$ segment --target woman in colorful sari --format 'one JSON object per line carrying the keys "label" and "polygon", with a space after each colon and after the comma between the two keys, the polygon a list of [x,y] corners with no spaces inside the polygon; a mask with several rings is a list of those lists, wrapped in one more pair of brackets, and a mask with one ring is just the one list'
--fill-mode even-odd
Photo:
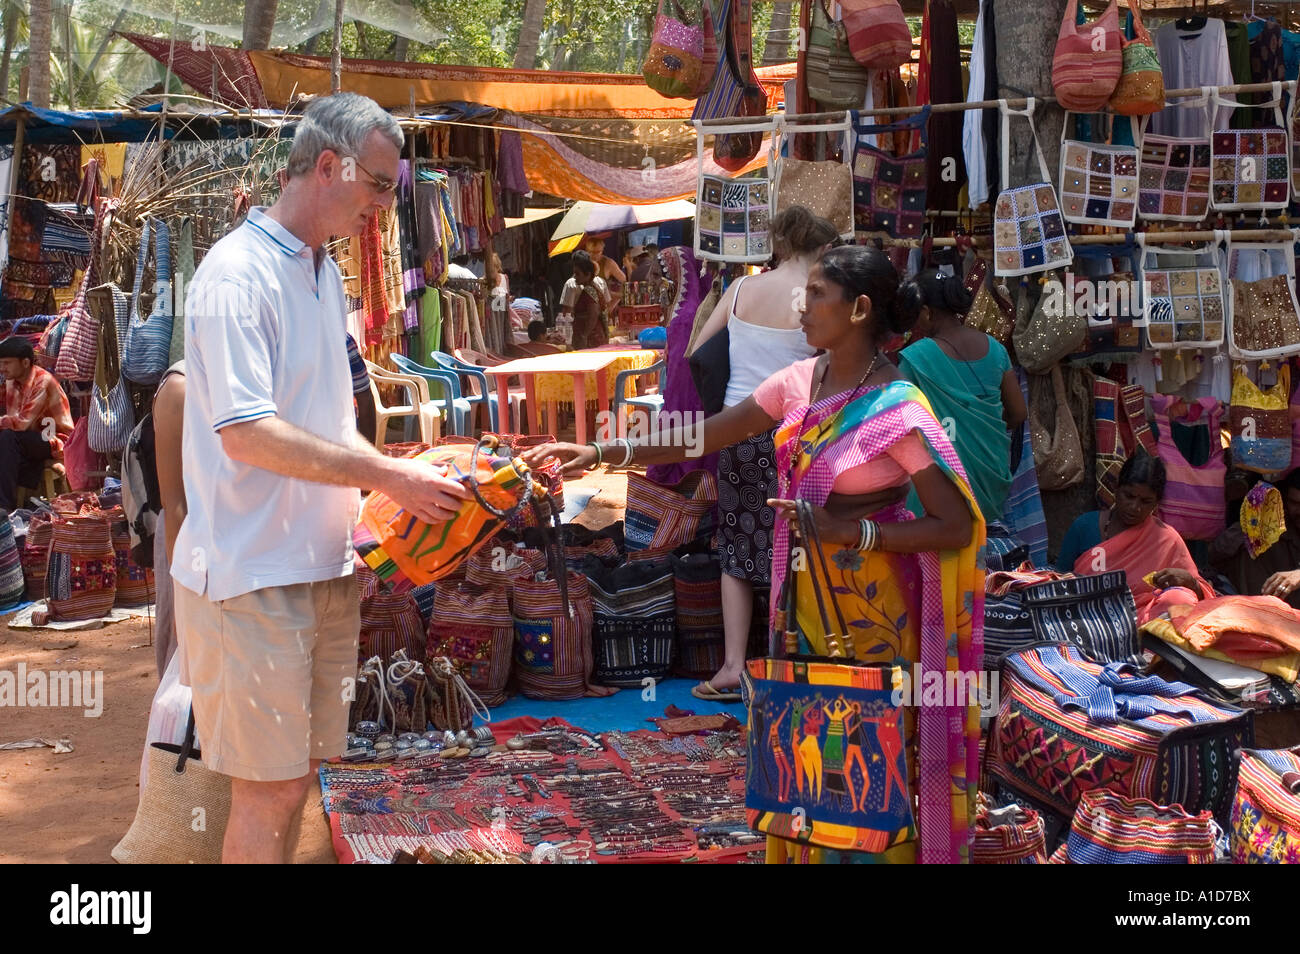
{"label": "woman in colorful sari", "polygon": [[[660,391],[664,398],[662,411],[669,415],[665,420],[684,420],[703,413],[699,396],[691,377],[686,355],[697,312],[709,289],[711,276],[701,274],[700,264],[689,246],[664,248],[659,255],[665,282],[665,315],[667,330],[664,373]],[[667,485],[675,485],[690,471],[700,469],[716,472],[718,456],[711,454],[700,459],[680,463],[657,465],[647,468],[647,476],[652,480]]]}
{"label": "woman in colorful sari", "polygon": [[924,393],[949,436],[966,471],[986,522],[1001,521],[1012,481],[1010,465],[1010,434],[1027,418],[1027,408],[1005,346],[985,333],[965,325],[960,316],[970,309],[974,297],[959,279],[929,268],[915,278],[924,304],[911,345],[901,353],[899,370]]}
{"label": "woman in colorful sari", "polygon": [[1065,535],[1057,563],[1057,570],[1086,576],[1123,569],[1136,603],[1138,624],[1142,625],[1176,605],[1185,605],[1217,596],[1211,585],[1201,577],[1181,536],[1155,515],[1164,491],[1167,477],[1163,461],[1140,451],[1126,460],[1119,474],[1115,502],[1109,510],[1092,511],[1077,518]]}
{"label": "woman in colorful sari", "polygon": [[[782,369],[760,384],[752,396],[704,421],[699,435],[705,454],[777,425],[778,519],[772,579],[794,585],[797,598],[793,619],[773,600],[772,653],[799,653],[897,667],[918,682],[974,680],[982,650],[983,584],[977,556],[985,541],[984,524],[959,460],[923,394],[899,375],[880,350],[882,342],[911,328],[920,310],[919,291],[910,283],[900,288],[897,273],[883,252],[867,247],[841,247],[825,253],[808,277],[801,323],[810,346],[825,352]],[[857,792],[870,784],[870,810],[895,821],[869,825],[855,814],[853,825],[823,824],[818,813],[845,813],[845,794],[824,788],[814,797],[806,763],[796,750],[796,786],[811,829],[793,826],[790,809],[762,809],[759,821],[793,838],[769,837],[769,861],[966,862],[978,769],[979,707],[970,699],[927,699],[925,705],[906,704],[887,721],[877,707],[862,713],[859,722],[881,719],[851,741],[871,748],[872,776],[863,779],[857,758],[841,767]],[[557,453],[572,472],[602,461],[659,463],[685,459],[688,435],[672,432],[654,447],[618,440],[580,447],[572,444],[547,445],[527,452],[532,462]],[[805,538],[792,555],[790,527],[798,508],[820,546]],[[902,505],[910,480],[923,506],[916,519]],[[877,805],[877,792],[892,796],[902,775],[911,787],[905,797]],[[779,737],[787,740],[799,726],[782,722]],[[826,689],[819,706],[838,698],[833,686]],[[776,722],[796,717],[777,715],[778,699],[769,714]],[[895,785],[885,764],[895,754]],[[823,724],[814,743],[824,753]],[[920,836],[913,837],[914,803]]]}

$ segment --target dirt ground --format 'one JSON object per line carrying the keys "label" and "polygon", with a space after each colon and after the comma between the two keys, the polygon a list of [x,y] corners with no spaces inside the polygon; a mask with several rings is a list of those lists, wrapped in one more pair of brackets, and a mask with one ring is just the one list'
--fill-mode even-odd
{"label": "dirt ground", "polygon": [[[150,620],[133,620],[90,631],[12,630],[0,621],[0,670],[15,672],[20,662],[29,670],[88,670],[104,672],[103,713],[97,718],[86,718],[80,709],[38,708],[6,708],[0,711],[0,744],[33,738],[70,739],[74,752],[58,755],[49,747],[0,751],[0,863],[114,863],[109,852],[131,825],[139,795],[138,778],[151,702],[158,683]],[[581,487],[602,488],[577,521],[597,529],[623,517],[626,477],[621,474],[590,474],[567,485],[569,494]],[[327,822],[321,809],[319,787],[315,785],[305,805],[296,863],[335,864]]]}

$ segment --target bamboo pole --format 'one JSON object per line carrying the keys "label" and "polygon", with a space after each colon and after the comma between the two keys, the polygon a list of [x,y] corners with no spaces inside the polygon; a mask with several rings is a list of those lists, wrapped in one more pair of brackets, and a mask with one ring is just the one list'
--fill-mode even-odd
{"label": "bamboo pole", "polygon": [[[1000,100],[984,100],[972,102],[936,104],[929,107],[932,114],[998,108]],[[726,117],[697,121],[696,125],[704,129],[711,126],[759,124],[771,121],[772,115],[747,117]],[[858,110],[859,116],[899,116],[914,115],[923,111],[924,106],[909,106]],[[1270,93],[1273,87],[1272,83],[1256,83],[1252,84],[1238,84],[1214,88],[1220,95],[1247,93]],[[823,112],[804,114],[785,114],[784,119],[793,122],[812,122],[842,118],[844,110],[833,112]],[[1203,91],[1199,88],[1182,88],[1165,91],[1166,100],[1201,96]],[[1014,109],[1024,109],[1029,101],[1024,97],[1016,99],[1006,99],[1007,107]],[[1057,103],[1055,96],[1033,97],[1036,106]],[[1296,80],[1281,83],[1284,92],[1289,91],[1295,94]],[[1260,109],[1259,104],[1242,104]]]}
{"label": "bamboo pole", "polygon": [[[1226,234],[1235,242],[1259,242],[1275,243],[1296,242],[1297,235],[1289,229],[1229,229],[1225,230],[1198,230],[1145,233],[1148,245],[1203,243],[1213,241]],[[1134,233],[1118,233],[1114,234],[1071,236],[1070,242],[1072,246],[1109,245],[1124,245],[1134,242]],[[922,240],[883,238],[878,239],[885,247],[922,248]],[[931,245],[936,248],[956,247],[957,239],[953,237],[932,238]]]}

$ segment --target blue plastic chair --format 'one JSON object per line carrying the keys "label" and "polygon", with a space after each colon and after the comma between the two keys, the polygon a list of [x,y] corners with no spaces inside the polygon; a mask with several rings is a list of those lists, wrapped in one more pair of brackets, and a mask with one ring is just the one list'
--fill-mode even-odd
{"label": "blue plastic chair", "polygon": [[[417,375],[427,380],[430,384],[431,402],[442,412],[452,428],[452,433],[469,436],[474,436],[469,432],[470,400],[462,397],[459,377],[456,373],[438,368],[428,368],[400,354],[394,353],[389,356],[394,366],[403,373]],[[441,398],[432,398],[435,384],[440,390]]]}
{"label": "blue plastic chair", "polygon": [[620,406],[625,405],[644,408],[649,418],[649,425],[653,429],[657,417],[663,406],[664,398],[661,393],[653,393],[634,396],[630,398],[625,397],[627,379],[652,374],[660,374],[665,369],[666,361],[662,360],[644,369],[630,369],[617,372],[611,408],[614,421],[619,422]]}
{"label": "blue plastic chair", "polygon": [[458,375],[464,375],[477,381],[479,386],[479,393],[465,396],[464,399],[471,404],[485,404],[488,409],[491,430],[495,433],[499,433],[499,417],[495,395],[488,384],[485,368],[470,364],[441,351],[433,351],[430,356],[440,369]]}

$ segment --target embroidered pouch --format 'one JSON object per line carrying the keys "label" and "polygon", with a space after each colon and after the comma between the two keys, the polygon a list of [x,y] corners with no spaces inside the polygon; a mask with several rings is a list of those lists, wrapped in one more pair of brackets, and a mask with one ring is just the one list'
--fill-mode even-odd
{"label": "embroidered pouch", "polygon": [[[1024,111],[1009,109],[1004,99],[999,101],[1002,125],[1002,182],[1004,187],[995,204],[994,227],[994,256],[995,274],[1001,276],[1031,274],[1067,265],[1073,260],[1073,252],[1067,236],[1059,202],[1033,127],[1034,100],[1030,98]],[[1029,120],[1041,178],[1038,182],[1020,187],[1005,188],[1011,180],[1008,144],[1010,140],[1010,117],[1013,113]]]}
{"label": "embroidered pouch", "polygon": [[[894,238],[917,238],[922,234],[926,221],[927,171],[926,167],[928,148],[927,130],[929,109],[927,105],[921,112],[901,122],[890,124],[872,124],[853,114],[856,142],[853,161],[853,211],[856,234],[860,239],[875,233],[883,233]],[[901,132],[920,132],[921,147],[917,150],[904,156],[896,156],[869,144],[867,137]]]}

